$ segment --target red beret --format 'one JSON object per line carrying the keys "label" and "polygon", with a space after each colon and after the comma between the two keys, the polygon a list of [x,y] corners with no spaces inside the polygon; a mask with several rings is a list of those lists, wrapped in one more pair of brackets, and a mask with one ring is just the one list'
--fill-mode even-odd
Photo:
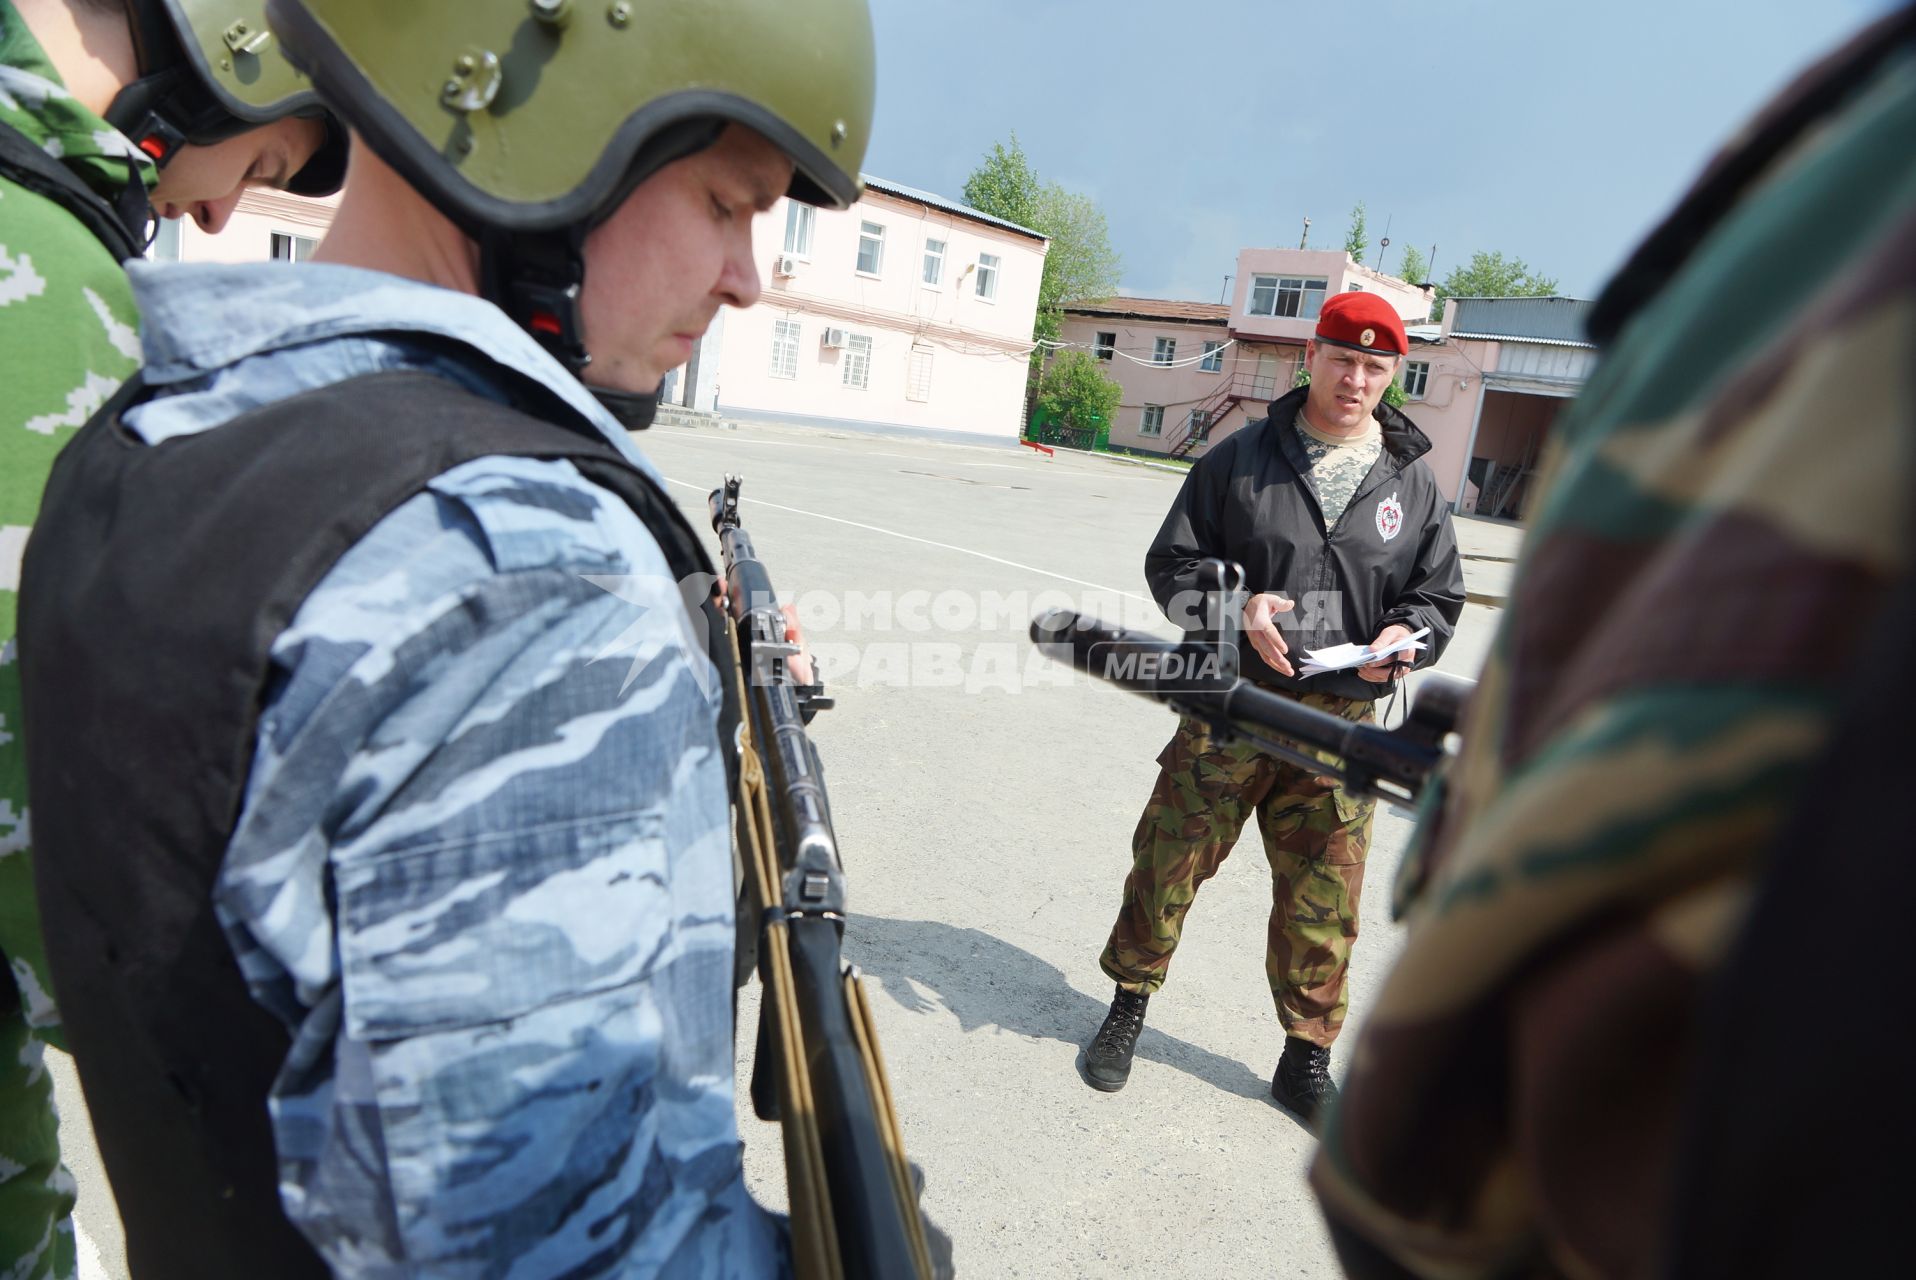
{"label": "red beret", "polygon": [[1373,354],[1402,356],[1408,354],[1408,342],[1403,321],[1394,308],[1380,296],[1362,291],[1353,291],[1334,295],[1322,304],[1316,332],[1316,340]]}

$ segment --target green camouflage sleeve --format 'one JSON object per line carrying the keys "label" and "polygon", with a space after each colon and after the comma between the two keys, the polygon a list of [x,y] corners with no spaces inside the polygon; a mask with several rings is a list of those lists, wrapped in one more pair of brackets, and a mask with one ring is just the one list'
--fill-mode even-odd
{"label": "green camouflage sleeve", "polygon": [[[1698,998],[1744,915],[1753,878],[1827,736],[1841,696],[1872,676],[1849,665],[1909,561],[1916,317],[1916,61],[1904,51],[1855,88],[1846,108],[1782,152],[1619,337],[1561,429],[1506,615],[1464,728],[1465,747],[1426,855],[1408,869],[1408,940],[1352,1055],[1351,1076],[1311,1175],[1353,1276],[1654,1275]],[[1803,957],[1841,983],[1840,943],[1842,883],[1805,883]],[[1841,1034],[1810,1009],[1775,1009],[1778,1036]]]}

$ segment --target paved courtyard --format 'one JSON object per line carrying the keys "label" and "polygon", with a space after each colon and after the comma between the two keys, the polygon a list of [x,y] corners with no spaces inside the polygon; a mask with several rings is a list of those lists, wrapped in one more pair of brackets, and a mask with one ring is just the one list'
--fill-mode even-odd
{"label": "paved courtyard", "polygon": [[[1023,448],[754,425],[655,429],[640,439],[695,523],[706,529],[705,496],[729,470],[744,474],[746,524],[782,592],[798,603],[839,703],[812,726],[824,760],[853,899],[846,951],[868,976],[910,1153],[927,1171],[927,1209],[954,1238],[962,1276],[1330,1277],[1339,1273],[1303,1177],[1312,1139],[1266,1092],[1281,1038],[1261,966],[1270,881],[1254,830],[1200,898],[1166,989],[1153,1002],[1129,1087],[1114,1096],[1089,1090],[1075,1065],[1111,994],[1095,963],[1129,862],[1129,837],[1174,723],[1169,712],[1043,662],[1024,638],[1032,612],[1057,603],[1168,632],[1142,581],[1142,555],[1182,478],[1174,471],[1064,453],[1048,459]],[[1358,1024],[1399,943],[1387,916],[1388,890],[1408,828],[1404,816],[1381,809],[1352,981],[1352,1025]],[[62,1075],[92,1275],[124,1275],[110,1199],[82,1140],[84,1120]],[[1507,526],[1460,522],[1473,597],[1492,602],[1505,591],[1519,535]],[[778,1133],[746,1113],[742,1122],[754,1190],[769,1203],[783,1199]],[[1474,676],[1498,610],[1473,603],[1442,667]]]}

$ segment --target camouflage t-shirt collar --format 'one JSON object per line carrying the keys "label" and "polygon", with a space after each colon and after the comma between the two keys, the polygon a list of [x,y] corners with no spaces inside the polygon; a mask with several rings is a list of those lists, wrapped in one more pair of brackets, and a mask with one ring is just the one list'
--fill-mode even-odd
{"label": "camouflage t-shirt collar", "polygon": [[96,191],[111,199],[135,176],[149,188],[157,181],[157,171],[149,158],[140,153],[126,137],[69,93],[54,65],[9,0],[0,0],[0,119],[43,148],[52,157],[62,160]]}

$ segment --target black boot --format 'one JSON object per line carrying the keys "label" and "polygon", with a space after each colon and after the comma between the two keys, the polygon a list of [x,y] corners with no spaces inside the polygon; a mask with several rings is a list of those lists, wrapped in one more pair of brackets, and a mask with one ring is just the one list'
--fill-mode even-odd
{"label": "black boot", "polygon": [[1129,992],[1118,986],[1108,1014],[1096,1036],[1086,1050],[1085,1069],[1088,1081],[1094,1088],[1107,1092],[1119,1091],[1127,1081],[1149,998],[1147,994]]}
{"label": "black boot", "polygon": [[1314,1124],[1320,1112],[1335,1100],[1337,1092],[1330,1075],[1330,1050],[1298,1038],[1287,1037],[1272,1083],[1271,1092],[1274,1099],[1309,1123]]}

